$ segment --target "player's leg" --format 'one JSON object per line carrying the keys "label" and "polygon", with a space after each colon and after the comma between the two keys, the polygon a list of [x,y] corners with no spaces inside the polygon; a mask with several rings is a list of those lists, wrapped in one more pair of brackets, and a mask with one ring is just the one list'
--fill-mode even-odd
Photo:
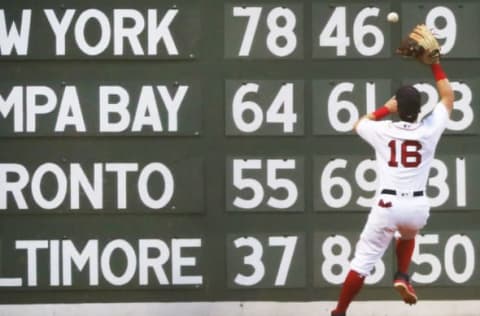
{"label": "player's leg", "polygon": [[360,238],[356,246],[354,258],[351,263],[351,268],[342,286],[336,308],[331,314],[333,316],[341,316],[345,315],[346,311],[353,300],[360,291],[364,283],[365,277],[370,274],[375,264],[380,260],[392,239],[395,230],[391,227],[391,222],[389,218],[388,209],[374,207],[370,213],[366,224],[360,236]]}
{"label": "player's leg", "polygon": [[365,276],[353,270],[350,270],[347,275],[343,284],[339,297],[336,308],[331,312],[331,316],[344,316],[350,304],[358,293],[359,293],[364,283]]}
{"label": "player's leg", "polygon": [[403,239],[401,237],[396,240],[397,273],[395,273],[394,280],[394,286],[401,296],[405,303],[412,305],[416,303],[418,299],[415,291],[413,287],[410,282],[408,271],[415,245],[415,241],[414,237],[409,239]]}
{"label": "player's leg", "polygon": [[[415,238],[419,230],[425,226],[429,215],[429,208],[427,202],[422,199],[417,199],[419,200],[410,201],[405,205],[400,205],[400,207],[393,210],[394,217],[397,223],[400,236],[396,241],[397,272],[394,277],[394,286],[406,303],[411,305],[416,303],[418,298],[414,289],[410,282],[409,272],[409,268],[412,258],[415,246]],[[413,201],[418,203],[418,205],[411,205]],[[406,201],[398,201],[401,203]]]}
{"label": "player's leg", "polygon": [[396,239],[396,247],[395,251],[397,259],[397,272],[405,274],[408,274],[408,272],[412,257],[415,246],[415,236],[417,232],[416,229],[408,238],[402,237]]}

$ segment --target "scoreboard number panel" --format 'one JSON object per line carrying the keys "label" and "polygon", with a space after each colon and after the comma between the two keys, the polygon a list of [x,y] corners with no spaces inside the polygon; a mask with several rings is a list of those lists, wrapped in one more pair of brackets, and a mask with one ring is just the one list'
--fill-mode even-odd
{"label": "scoreboard number panel", "polygon": [[226,207],[227,211],[247,211],[251,212],[262,211],[288,211],[299,212],[304,211],[304,158],[299,156],[275,158],[229,156],[226,162]]}
{"label": "scoreboard number panel", "polygon": [[324,2],[314,2],[312,6],[312,33],[313,58],[386,58],[391,56],[390,41],[390,25],[385,18],[390,11],[390,4],[366,2],[362,3],[340,2],[336,3]]}
{"label": "scoreboard number panel", "polygon": [[480,4],[476,2],[465,2],[458,1],[452,2],[444,2],[440,1],[435,3],[429,2],[403,2],[400,17],[402,25],[402,34],[408,34],[415,25],[424,20],[428,28],[432,29],[441,46],[441,54],[446,58],[480,58],[480,39],[476,31],[480,29],[480,21],[477,16],[480,11]]}
{"label": "scoreboard number panel", "polygon": [[341,81],[327,80],[313,80],[313,131],[314,135],[327,135],[352,134],[354,123],[365,114],[371,112],[391,98],[391,80],[384,79],[362,80],[352,80],[346,79]]}
{"label": "scoreboard number panel", "polygon": [[[480,233],[471,230],[462,232],[454,231],[427,232],[417,235],[415,247],[410,268],[411,281],[416,287],[427,286],[478,286],[480,282],[480,270],[477,263],[479,259],[479,248],[478,241],[480,237]],[[350,262],[353,257],[355,246],[359,237],[359,233],[343,232],[328,233],[324,232],[315,232],[313,244],[314,264],[314,286],[321,287],[338,286],[342,284],[350,267]],[[396,262],[394,254],[394,243],[392,243],[381,260],[376,265],[370,276],[366,278],[366,283],[375,286],[390,287],[396,267]]]}
{"label": "scoreboard number panel", "polygon": [[[347,232],[330,233],[326,232],[315,232],[313,241],[314,271],[314,287],[323,287],[340,286],[344,281],[347,274],[350,269],[350,262],[353,257],[356,243],[359,237],[359,233]],[[391,282],[393,274],[393,254],[392,247],[389,247],[380,261],[375,266],[371,274],[366,278],[365,283],[374,286],[391,286]]]}
{"label": "scoreboard number panel", "polygon": [[282,3],[281,5],[269,4],[258,2],[244,5],[229,3],[225,4],[224,11],[225,33],[225,58],[264,59],[299,59],[303,58],[303,5],[299,3]]}
{"label": "scoreboard number panel", "polygon": [[[313,130],[315,135],[325,135],[352,134],[353,125],[362,115],[373,111],[391,97],[395,93],[391,89],[391,80],[377,79],[371,81],[363,80],[346,80],[339,81],[317,80],[313,81],[313,100],[314,106],[313,110],[314,116]],[[480,79],[463,79],[450,81],[455,94],[454,110],[452,114],[445,133],[450,134],[480,134],[480,124],[476,124],[476,119],[480,114],[480,109],[476,106],[478,97],[475,92],[480,90]],[[430,113],[440,100],[435,84],[432,80],[408,79],[402,84],[412,84],[420,91],[422,98],[422,108],[419,119]],[[398,120],[395,116],[387,119]]]}
{"label": "scoreboard number panel", "polygon": [[[450,82],[455,95],[454,108],[451,114],[445,133],[450,134],[480,134],[480,125],[477,120],[480,116],[480,110],[478,106],[479,101],[480,83],[480,79],[460,79],[452,78]],[[434,81],[430,80],[421,81],[417,79],[411,79],[404,82],[404,84],[412,84],[421,94],[422,109],[418,119],[421,119],[433,110],[440,100]]]}
{"label": "scoreboard number panel", "polygon": [[375,169],[375,160],[362,157],[354,156],[334,157],[316,156],[314,159],[314,165],[313,176],[314,182],[313,186],[314,190],[314,211],[321,211],[365,208],[372,205],[375,193],[377,180]]}
{"label": "scoreboard number panel", "polygon": [[306,284],[306,260],[305,237],[304,233],[292,234],[262,234],[247,234],[243,235],[235,234],[231,234],[227,235],[227,280],[229,288],[243,289],[256,288],[303,288]]}
{"label": "scoreboard number panel", "polygon": [[[375,169],[375,160],[365,157],[350,155],[346,155],[338,157],[318,156],[314,158],[313,180],[314,196],[314,211],[326,211],[359,210],[370,208],[374,200],[375,192],[378,188],[377,183],[377,175]],[[464,156],[460,153],[456,155],[439,155],[433,162],[428,181],[426,193],[430,200],[430,204],[434,210],[441,210],[450,211],[458,209],[465,210],[476,210],[480,202],[480,198],[474,191],[477,186],[474,181],[480,176],[479,161],[479,156]]]}
{"label": "scoreboard number panel", "polygon": [[411,281],[416,286],[476,286],[480,285],[480,271],[478,263],[480,251],[479,247],[480,233],[477,231],[458,231],[425,232],[416,236],[416,244],[413,255],[412,262],[410,269],[411,273]]}
{"label": "scoreboard number panel", "polygon": [[226,98],[225,102],[226,106],[226,135],[250,135],[254,136],[265,135],[285,136],[292,135],[303,135],[304,131],[304,82],[296,80],[292,81],[268,80],[251,81],[227,80],[225,84],[226,94]]}

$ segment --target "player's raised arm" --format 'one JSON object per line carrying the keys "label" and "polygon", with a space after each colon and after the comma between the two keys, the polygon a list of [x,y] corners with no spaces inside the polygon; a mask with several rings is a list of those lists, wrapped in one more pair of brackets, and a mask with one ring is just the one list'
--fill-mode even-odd
{"label": "player's raised arm", "polygon": [[436,83],[437,89],[439,93],[441,101],[446,107],[450,114],[453,108],[454,98],[454,94],[448,79],[439,61],[436,62],[432,63],[431,67]]}
{"label": "player's raised arm", "polygon": [[449,113],[453,110],[454,95],[453,91],[445,73],[440,63],[440,47],[432,32],[423,24],[421,25],[417,25],[414,29],[402,42],[396,52],[404,56],[414,57],[423,64],[430,65],[436,82],[437,89],[439,93],[441,101],[446,107]]}
{"label": "player's raised arm", "polygon": [[373,112],[365,115],[355,122],[353,130],[357,131],[357,127],[360,122],[365,119],[374,120],[378,120],[392,113],[396,113],[397,111],[397,102],[395,98],[396,97],[393,97],[387,101],[384,106],[383,106],[379,108]]}

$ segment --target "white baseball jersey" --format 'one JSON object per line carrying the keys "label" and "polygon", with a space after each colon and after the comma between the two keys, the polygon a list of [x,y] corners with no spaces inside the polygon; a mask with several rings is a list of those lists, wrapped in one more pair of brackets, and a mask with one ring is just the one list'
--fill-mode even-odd
{"label": "white baseball jersey", "polygon": [[441,135],[445,128],[449,118],[448,109],[440,102],[434,109],[431,114],[418,123],[383,121],[374,121],[366,119],[360,121],[357,127],[357,133],[375,149],[377,164],[377,175],[379,178],[379,189],[389,189],[403,191],[415,191],[424,190],[427,182],[431,165],[434,158],[435,150]]}
{"label": "white baseball jersey", "polygon": [[[379,179],[379,191],[355,250],[355,254],[351,264],[351,269],[367,277],[388,247],[395,233],[399,234],[400,238],[411,239],[426,225],[429,215],[429,202],[425,194],[418,196],[411,194],[416,191],[424,191],[428,179],[430,167],[433,160],[436,147],[442,133],[446,127],[449,115],[445,106],[439,103],[430,115],[418,123],[383,121],[375,121],[364,119],[357,124],[357,133],[375,149],[377,164],[377,175]],[[397,194],[381,194],[382,189],[394,190]]]}

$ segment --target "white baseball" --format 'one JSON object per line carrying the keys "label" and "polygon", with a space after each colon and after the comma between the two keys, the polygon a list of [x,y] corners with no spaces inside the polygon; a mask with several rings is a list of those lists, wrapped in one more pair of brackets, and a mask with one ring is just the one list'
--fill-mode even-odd
{"label": "white baseball", "polygon": [[391,23],[395,23],[398,22],[399,18],[399,15],[395,12],[390,12],[387,16],[387,21]]}

